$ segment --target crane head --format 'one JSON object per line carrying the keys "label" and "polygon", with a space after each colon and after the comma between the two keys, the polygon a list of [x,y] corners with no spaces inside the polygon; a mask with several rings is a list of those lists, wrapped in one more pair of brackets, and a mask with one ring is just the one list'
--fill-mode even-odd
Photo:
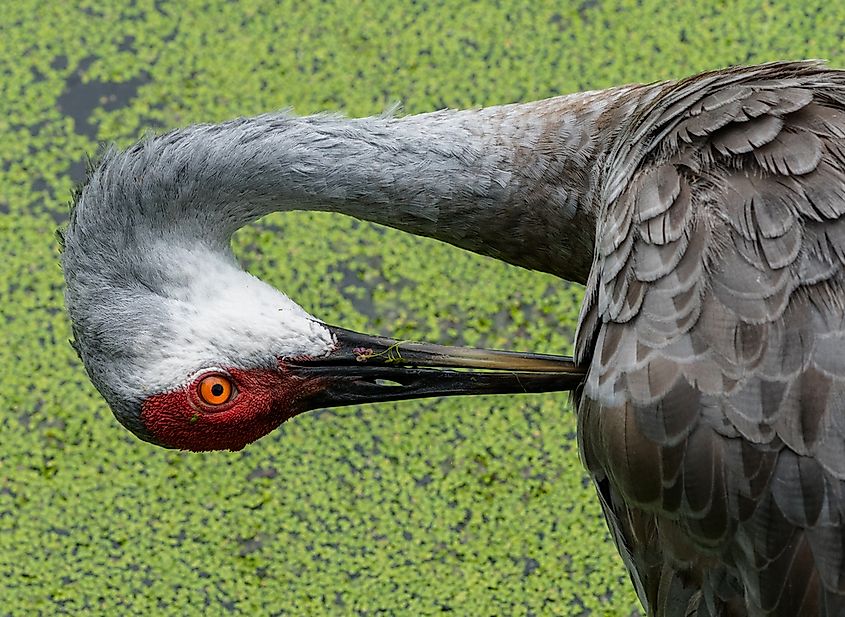
{"label": "crane head", "polygon": [[143,144],[128,153],[110,153],[79,194],[64,239],[62,262],[66,284],[65,300],[74,335],[74,345],[94,385],[109,404],[118,420],[141,439],[166,447],[191,450],[238,449],[272,431],[284,421],[310,409],[421,397],[482,393],[509,393],[572,390],[583,378],[569,358],[430,345],[361,334],[321,323],[276,289],[242,270],[229,248],[230,233],[246,221],[234,220],[213,194],[176,176],[145,186],[157,171],[143,160]]}

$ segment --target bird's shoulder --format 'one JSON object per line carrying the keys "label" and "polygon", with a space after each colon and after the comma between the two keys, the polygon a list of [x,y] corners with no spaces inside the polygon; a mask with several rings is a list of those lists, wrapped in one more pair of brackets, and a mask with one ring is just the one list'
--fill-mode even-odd
{"label": "bird's shoulder", "polygon": [[[599,323],[626,323],[642,315],[645,295],[663,291],[678,304],[677,291],[713,291],[732,303],[742,321],[758,323],[779,316],[785,302],[800,287],[840,281],[839,272],[845,253],[845,71],[832,71],[817,63],[773,63],[702,75],[674,84],[637,114],[622,133],[607,165],[596,237],[596,263],[589,280],[578,343],[581,355],[589,354]],[[765,303],[741,300],[770,298],[777,292],[775,299]],[[841,293],[819,295],[830,300],[841,299]],[[670,337],[672,332],[661,332],[660,341]],[[754,286],[762,286],[759,296],[754,298]],[[682,299],[701,298],[691,292]]]}
{"label": "bird's shoulder", "polygon": [[[594,473],[608,477],[626,502],[675,520],[703,551],[745,534],[746,561],[773,564],[779,559],[812,564],[829,592],[845,593],[845,553],[839,532],[845,511],[845,282],[845,74],[813,63],[781,63],[700,76],[671,86],[633,120],[610,159],[596,240],[596,260],[589,280],[576,343],[578,358],[591,366],[581,399],[583,455]],[[774,575],[749,564],[760,605],[781,602],[780,591],[790,575],[788,567]],[[802,542],[794,542],[793,530],[802,530]]]}

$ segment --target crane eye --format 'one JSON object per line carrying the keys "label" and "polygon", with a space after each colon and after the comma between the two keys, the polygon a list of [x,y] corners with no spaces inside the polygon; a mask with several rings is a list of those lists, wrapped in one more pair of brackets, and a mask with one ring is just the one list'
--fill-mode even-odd
{"label": "crane eye", "polygon": [[235,387],[232,381],[228,376],[220,374],[207,375],[199,381],[197,389],[200,400],[207,405],[216,406],[222,405],[230,401],[236,393]]}

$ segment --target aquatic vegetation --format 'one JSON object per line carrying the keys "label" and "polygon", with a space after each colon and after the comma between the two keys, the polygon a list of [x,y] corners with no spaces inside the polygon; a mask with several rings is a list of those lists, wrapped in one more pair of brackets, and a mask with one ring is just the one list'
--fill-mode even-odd
{"label": "aquatic vegetation", "polygon": [[[645,0],[562,2],[247,2],[138,2],[7,3],[0,15],[0,247],[0,367],[0,615],[60,614],[427,615],[630,615],[638,606],[578,459],[574,418],[565,395],[420,401],[305,414],[240,453],[184,454],[148,446],[121,429],[89,382],[70,345],[54,229],[64,220],[71,190],[100,141],[132,142],[146,131],[292,106],[299,114],[334,109],[352,115],[375,114],[402,100],[404,113],[501,103],[629,82],[677,77],[729,63],[820,56],[845,65],[841,30],[845,6],[816,0],[789,5],[760,1],[670,3]],[[560,353],[570,350],[581,288],[441,245],[326,213],[274,215],[236,235],[235,250],[252,271],[328,322],[408,339]]]}

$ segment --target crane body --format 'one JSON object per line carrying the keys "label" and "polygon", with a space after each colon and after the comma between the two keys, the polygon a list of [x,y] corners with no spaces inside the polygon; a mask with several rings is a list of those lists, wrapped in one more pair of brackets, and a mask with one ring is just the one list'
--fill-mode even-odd
{"label": "crane body", "polygon": [[[298,413],[320,406],[479,392],[574,391],[581,456],[595,484],[608,526],[649,616],[806,617],[845,615],[845,95],[845,73],[816,62],[784,62],[710,72],[679,81],[621,87],[487,109],[359,119],[278,114],[189,127],[143,140],[125,151],[109,150],[77,198],[65,239],[63,262],[76,347],[91,378],[123,424],[141,438],[165,446],[196,450],[243,447]],[[572,362],[564,357],[445,347],[359,334],[320,323],[283,294],[241,270],[228,245],[232,232],[270,212],[297,208],[342,212],[587,285]]]}

